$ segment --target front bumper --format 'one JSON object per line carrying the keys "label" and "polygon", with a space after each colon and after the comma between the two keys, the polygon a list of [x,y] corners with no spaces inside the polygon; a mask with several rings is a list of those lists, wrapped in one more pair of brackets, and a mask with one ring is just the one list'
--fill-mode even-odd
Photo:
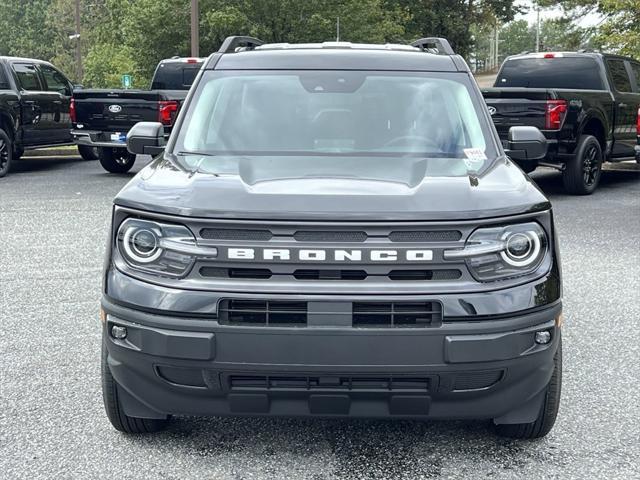
{"label": "front bumper", "polygon": [[[149,313],[115,304],[105,296],[101,304],[106,315],[103,328],[108,365],[121,390],[119,396],[127,415],[148,418],[163,418],[170,414],[201,415],[249,415],[456,418],[494,419],[498,423],[522,423],[534,421],[541,407],[545,388],[553,372],[554,355],[561,340],[557,320],[561,312],[560,302],[547,309],[503,317],[448,321],[431,328],[372,328],[316,327],[298,328],[237,326],[221,325],[214,319],[189,319]],[[535,344],[534,333],[546,329],[553,337],[547,345]],[[110,335],[113,324],[127,327],[127,337],[121,341]]]}

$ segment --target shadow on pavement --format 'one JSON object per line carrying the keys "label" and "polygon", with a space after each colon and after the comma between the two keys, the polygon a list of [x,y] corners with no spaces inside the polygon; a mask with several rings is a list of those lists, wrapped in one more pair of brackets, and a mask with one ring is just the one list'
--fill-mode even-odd
{"label": "shadow on pavement", "polygon": [[501,467],[505,469],[518,469],[531,462],[544,462],[544,456],[539,450],[541,441],[515,441],[495,436],[488,421],[422,421],[400,420],[320,419],[257,418],[225,417],[201,418],[174,418],[168,430],[154,436],[153,440],[149,437],[130,437],[130,442],[138,442],[142,445],[149,441],[171,445],[171,450],[182,450],[185,455],[215,458],[220,455],[236,454],[246,458],[249,463],[260,462],[280,456],[299,455],[324,461],[330,456],[332,463],[323,467],[332,469],[331,475],[340,478],[438,478],[453,457],[464,457],[466,464],[495,459],[495,450],[499,451]]}
{"label": "shadow on pavement", "polygon": [[24,157],[18,160],[13,161],[9,175],[45,171],[50,171],[61,170],[65,165],[78,162],[79,163],[86,162],[79,156],[71,156],[33,157]]}
{"label": "shadow on pavement", "polygon": [[[614,191],[624,189],[632,185],[638,185],[640,178],[640,170],[629,169],[623,170],[617,170],[612,169],[603,171],[599,186],[595,193],[596,194],[609,191]],[[546,195],[561,196],[568,196],[563,185],[561,172],[549,169],[534,172],[531,177]]]}

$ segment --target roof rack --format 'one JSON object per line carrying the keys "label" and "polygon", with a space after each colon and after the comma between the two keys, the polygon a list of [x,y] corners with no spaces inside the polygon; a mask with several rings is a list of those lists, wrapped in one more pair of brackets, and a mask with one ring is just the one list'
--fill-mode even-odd
{"label": "roof rack", "polygon": [[228,36],[224,41],[217,52],[222,53],[235,53],[239,47],[243,47],[243,50],[252,50],[256,47],[264,44],[263,41],[253,37],[245,36]]}
{"label": "roof rack", "polygon": [[454,51],[450,45],[447,39],[442,38],[438,37],[425,37],[427,38],[422,38],[411,43],[411,46],[419,48],[424,51],[428,51],[430,53],[434,53],[440,55],[455,55]]}

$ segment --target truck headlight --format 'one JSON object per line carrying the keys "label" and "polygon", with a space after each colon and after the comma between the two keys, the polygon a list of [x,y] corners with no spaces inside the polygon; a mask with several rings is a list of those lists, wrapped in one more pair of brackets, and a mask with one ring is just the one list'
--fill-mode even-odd
{"label": "truck headlight", "polygon": [[444,258],[448,260],[464,259],[472,275],[479,281],[487,281],[500,280],[530,274],[538,268],[548,252],[548,243],[546,235],[542,227],[537,222],[530,222],[521,224],[506,225],[501,227],[479,228],[470,235],[463,249],[444,251]]}
{"label": "truck headlight", "polygon": [[209,258],[217,257],[217,249],[213,247],[206,247],[198,246],[193,235],[189,229],[184,226],[132,218],[128,218],[122,222],[118,229],[116,240],[118,251],[127,264],[131,268],[149,273],[165,276],[178,277],[186,275],[198,257]]}

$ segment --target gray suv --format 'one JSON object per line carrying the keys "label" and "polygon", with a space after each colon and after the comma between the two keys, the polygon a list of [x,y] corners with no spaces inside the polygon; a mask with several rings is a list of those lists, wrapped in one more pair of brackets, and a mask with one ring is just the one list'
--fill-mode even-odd
{"label": "gray suv", "polygon": [[202,66],[165,146],[162,123],[140,122],[126,136],[130,153],[157,155],[115,198],[105,270],[101,316],[103,324],[102,378],[106,412],[115,429],[131,433],[156,431],[166,425],[171,415],[241,415],[488,419],[501,435],[528,439],[547,435],[554,423],[559,406],[561,375],[561,277],[551,204],[512,160],[542,158],[546,152],[546,140],[535,127],[512,127],[504,147],[500,142],[480,92],[464,60],[442,38],[424,38],[410,45],[316,44],[266,44],[249,37],[230,37]]}

